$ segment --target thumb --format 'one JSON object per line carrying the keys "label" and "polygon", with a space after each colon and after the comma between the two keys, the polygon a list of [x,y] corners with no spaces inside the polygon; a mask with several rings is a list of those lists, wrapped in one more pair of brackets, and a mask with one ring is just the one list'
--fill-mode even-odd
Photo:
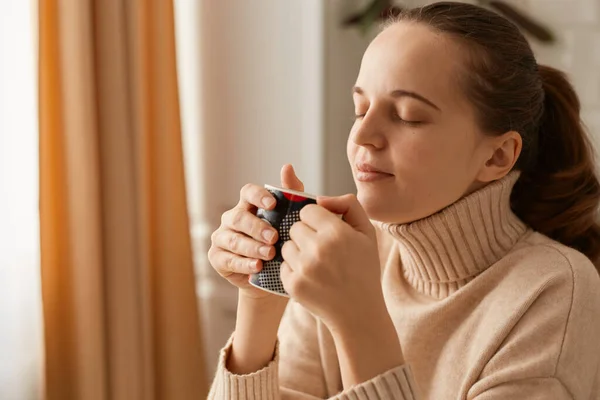
{"label": "thumb", "polygon": [[293,167],[291,164],[287,164],[282,167],[281,174],[281,183],[283,188],[290,189],[302,192],[304,191],[304,185],[300,179],[296,175]]}
{"label": "thumb", "polygon": [[335,197],[319,196],[317,200],[317,204],[336,214],[342,215],[345,222],[346,222],[356,230],[369,235],[373,235],[374,229],[366,213],[359,202],[357,198],[354,194],[348,194],[343,196]]}

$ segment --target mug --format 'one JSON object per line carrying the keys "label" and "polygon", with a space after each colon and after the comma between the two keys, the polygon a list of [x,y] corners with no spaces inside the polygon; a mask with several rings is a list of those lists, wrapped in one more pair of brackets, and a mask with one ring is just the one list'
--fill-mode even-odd
{"label": "mug", "polygon": [[300,220],[300,210],[305,206],[309,204],[316,204],[316,196],[306,193],[277,187],[269,185],[263,185],[274,197],[276,201],[276,205],[272,210],[258,209],[256,215],[260,218],[266,221],[278,231],[279,235],[278,239],[274,246],[276,251],[274,258],[268,261],[263,261],[263,267],[261,271],[250,275],[249,283],[258,288],[271,293],[282,296],[289,297],[283,286],[280,277],[280,267],[283,260],[281,253],[281,248],[286,241],[290,240],[289,231],[293,224]]}

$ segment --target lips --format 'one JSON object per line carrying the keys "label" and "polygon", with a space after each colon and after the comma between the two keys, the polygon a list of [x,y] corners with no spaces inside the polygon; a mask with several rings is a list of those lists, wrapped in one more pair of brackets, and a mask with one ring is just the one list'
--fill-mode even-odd
{"label": "lips", "polygon": [[390,179],[395,175],[387,172],[381,168],[368,163],[360,162],[356,164],[356,169],[355,178],[357,181],[367,183],[367,182],[372,183]]}
{"label": "lips", "polygon": [[356,164],[356,168],[359,172],[370,173],[376,173],[390,175],[394,175],[386,171],[371,164],[363,162],[359,162],[357,163]]}

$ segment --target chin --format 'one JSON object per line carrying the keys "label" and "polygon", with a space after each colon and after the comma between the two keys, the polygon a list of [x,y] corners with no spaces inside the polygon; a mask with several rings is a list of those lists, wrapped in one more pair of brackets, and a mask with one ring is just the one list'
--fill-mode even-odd
{"label": "chin", "polygon": [[370,219],[377,221],[391,223],[399,223],[401,224],[411,222],[409,217],[398,208],[403,208],[400,201],[396,196],[392,197],[387,197],[384,195],[372,193],[367,193],[363,192],[359,189],[357,196],[358,200]]}
{"label": "chin", "polygon": [[411,207],[407,207],[398,196],[388,196],[378,193],[374,193],[364,192],[359,189],[357,195],[359,201],[366,213],[369,219],[386,223],[391,223],[404,224],[412,222],[420,218],[413,214],[415,213],[407,212]]}

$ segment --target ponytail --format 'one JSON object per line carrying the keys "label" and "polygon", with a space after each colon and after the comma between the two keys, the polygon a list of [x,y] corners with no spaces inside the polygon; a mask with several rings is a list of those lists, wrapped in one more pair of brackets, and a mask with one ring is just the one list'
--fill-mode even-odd
{"label": "ponytail", "polygon": [[520,218],[534,229],[564,244],[580,251],[593,261],[596,266],[600,267],[600,227],[598,219],[598,209],[600,202],[600,186],[595,169],[593,148],[580,118],[580,102],[572,86],[563,72],[540,64],[539,71],[545,96],[544,101],[544,109],[539,128],[537,160],[530,168],[524,170],[513,192],[511,200],[513,209]]}

